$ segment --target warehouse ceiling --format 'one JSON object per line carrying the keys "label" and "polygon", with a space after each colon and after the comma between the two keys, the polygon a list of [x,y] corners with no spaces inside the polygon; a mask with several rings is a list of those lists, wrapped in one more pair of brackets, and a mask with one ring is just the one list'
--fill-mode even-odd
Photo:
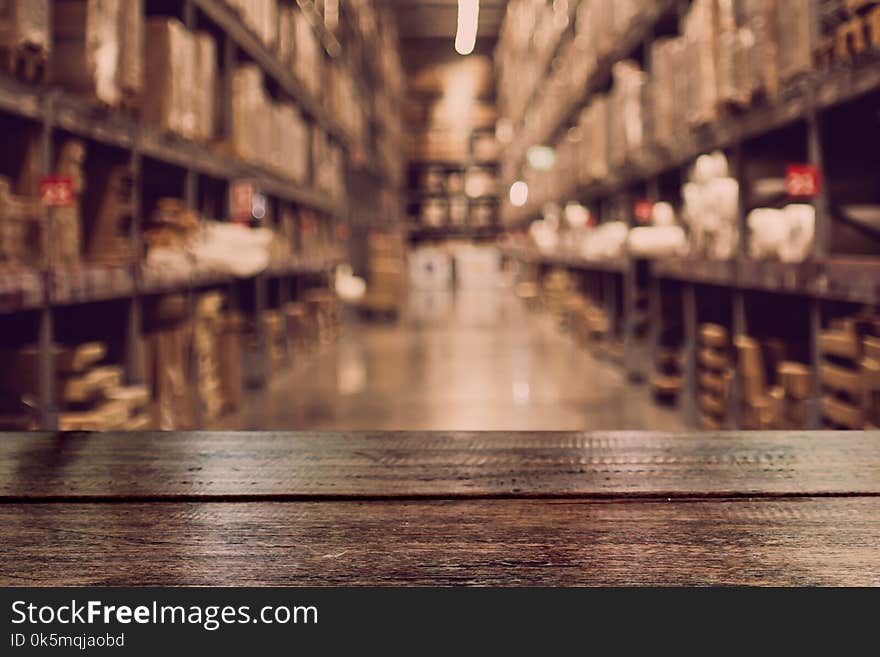
{"label": "warehouse ceiling", "polygon": [[[395,10],[400,36],[405,39],[434,38],[454,38],[457,24],[457,0],[386,0]],[[507,0],[480,0],[480,5],[478,39],[497,39],[504,16]]]}

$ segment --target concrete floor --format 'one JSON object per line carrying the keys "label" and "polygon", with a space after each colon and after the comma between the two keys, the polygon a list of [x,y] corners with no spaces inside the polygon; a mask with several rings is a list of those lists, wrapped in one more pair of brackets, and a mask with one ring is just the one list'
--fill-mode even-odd
{"label": "concrete floor", "polygon": [[530,313],[509,290],[459,292],[414,292],[401,319],[394,324],[348,322],[339,343],[323,349],[318,355],[277,377],[267,392],[251,396],[239,417],[229,419],[224,428],[259,429],[347,430],[683,430],[680,412],[654,404],[646,387],[627,383],[619,366],[595,359],[557,328],[547,315]]}

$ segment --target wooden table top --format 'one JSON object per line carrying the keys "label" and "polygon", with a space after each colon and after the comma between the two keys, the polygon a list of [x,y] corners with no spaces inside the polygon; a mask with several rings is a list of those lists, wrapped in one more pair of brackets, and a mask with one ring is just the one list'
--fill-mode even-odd
{"label": "wooden table top", "polygon": [[770,584],[880,585],[880,433],[740,433],[718,434],[572,433],[234,433],[0,434],[0,585],[425,585]]}
{"label": "wooden table top", "polygon": [[303,498],[420,497],[443,498],[553,496],[730,496],[759,494],[814,495],[865,493],[880,494],[880,433],[784,432],[660,434],[636,432],[606,433],[326,433],[226,432],[158,433],[0,434],[0,499],[62,498],[103,499]]}

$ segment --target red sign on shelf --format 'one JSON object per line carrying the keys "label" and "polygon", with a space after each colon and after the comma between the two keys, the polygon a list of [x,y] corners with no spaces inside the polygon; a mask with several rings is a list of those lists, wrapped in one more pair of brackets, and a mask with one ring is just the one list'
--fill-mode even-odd
{"label": "red sign on shelf", "polygon": [[232,184],[230,190],[232,219],[249,221],[252,216],[254,199],[256,192],[256,187],[251,181],[237,181]]}
{"label": "red sign on shelf", "polygon": [[786,189],[789,196],[797,198],[814,198],[821,192],[821,172],[817,166],[805,164],[792,164],[787,166],[786,175]]}
{"label": "red sign on shelf", "polygon": [[640,200],[635,203],[634,213],[636,220],[640,223],[650,223],[651,219],[652,219],[654,203],[649,200]]}
{"label": "red sign on shelf", "polygon": [[69,207],[74,205],[76,198],[73,181],[71,177],[47,177],[40,180],[40,197],[43,204],[48,207]]}

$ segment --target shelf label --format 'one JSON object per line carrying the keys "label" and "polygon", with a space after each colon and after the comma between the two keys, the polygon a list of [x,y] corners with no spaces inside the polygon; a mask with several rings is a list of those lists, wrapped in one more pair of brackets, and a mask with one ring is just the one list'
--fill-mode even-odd
{"label": "shelf label", "polygon": [[642,199],[637,201],[634,208],[634,216],[639,223],[645,224],[650,223],[653,215],[654,202],[649,200]]}
{"label": "shelf label", "polygon": [[821,192],[821,172],[817,166],[806,164],[789,164],[786,170],[786,189],[789,196],[796,198],[814,198]]}
{"label": "shelf label", "polygon": [[74,205],[76,198],[73,181],[71,177],[45,177],[40,180],[40,196],[42,204],[48,207],[70,207]]}
{"label": "shelf label", "polygon": [[249,221],[253,215],[254,207],[254,198],[258,192],[255,184],[247,180],[233,182],[229,189],[230,205],[233,221]]}

